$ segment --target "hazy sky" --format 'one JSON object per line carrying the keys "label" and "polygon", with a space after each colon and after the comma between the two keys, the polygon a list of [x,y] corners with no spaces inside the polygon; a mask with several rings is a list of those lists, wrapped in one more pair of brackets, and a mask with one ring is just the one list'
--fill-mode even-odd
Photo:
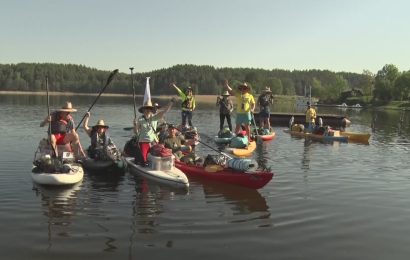
{"label": "hazy sky", "polygon": [[298,0],[129,0],[0,0],[0,22],[1,26],[0,53],[0,63],[44,62],[80,64],[98,69],[109,70],[117,68],[128,74],[130,65],[136,68],[133,72],[145,72],[181,64],[211,65],[217,67],[246,67],[270,69],[327,69],[333,71],[347,71],[360,73],[365,69],[375,73],[386,64],[394,64],[402,71],[410,70],[410,1],[402,0]]}

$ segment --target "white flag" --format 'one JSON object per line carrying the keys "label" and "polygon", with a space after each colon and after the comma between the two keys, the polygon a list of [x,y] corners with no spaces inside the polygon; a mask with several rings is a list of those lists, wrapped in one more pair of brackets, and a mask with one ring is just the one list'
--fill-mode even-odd
{"label": "white flag", "polygon": [[150,77],[147,77],[146,80],[146,87],[144,96],[143,105],[150,104],[152,104],[151,101],[150,87],[149,82]]}

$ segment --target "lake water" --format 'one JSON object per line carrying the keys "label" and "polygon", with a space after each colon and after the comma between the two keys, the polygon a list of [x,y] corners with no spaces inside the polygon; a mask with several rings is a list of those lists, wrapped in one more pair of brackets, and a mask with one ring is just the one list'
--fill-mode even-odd
{"label": "lake water", "polygon": [[[189,190],[179,190],[149,182],[129,173],[119,176],[85,174],[84,180],[74,187],[53,189],[35,186],[30,178],[33,156],[39,140],[46,135],[46,129],[38,126],[47,113],[45,96],[0,96],[0,213],[0,250],[2,259],[241,259],[408,259],[410,252],[410,172],[409,168],[410,140],[410,112],[391,111],[319,109],[319,112],[345,114],[351,118],[352,124],[349,130],[372,133],[369,145],[346,143],[324,144],[291,137],[280,127],[275,127],[277,138],[258,147],[254,157],[275,173],[272,181],[259,191],[197,180],[191,181]],[[121,149],[132,134],[122,129],[132,124],[133,112],[132,98],[107,98],[103,97],[92,110],[91,125],[102,117],[110,127],[110,134]],[[210,145],[214,145],[210,139],[216,132],[219,123],[217,107],[199,105],[193,121],[203,135],[202,140]],[[80,110],[74,115],[77,123],[95,97],[73,97],[73,105]],[[167,122],[180,122],[180,115],[176,108],[167,113]],[[51,103],[54,108],[60,107],[67,97],[51,97]],[[81,129],[80,133],[84,147],[90,143]],[[200,153],[205,154],[212,152],[208,148],[199,146]]]}

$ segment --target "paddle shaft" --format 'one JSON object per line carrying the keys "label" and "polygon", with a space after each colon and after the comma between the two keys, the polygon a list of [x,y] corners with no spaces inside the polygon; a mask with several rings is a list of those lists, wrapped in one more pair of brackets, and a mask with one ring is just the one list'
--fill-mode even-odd
{"label": "paddle shaft", "polygon": [[134,81],[133,70],[135,68],[131,67],[129,68],[131,71],[131,78],[133,93],[133,101],[134,117],[134,121],[137,118],[136,109],[135,91]]}
{"label": "paddle shaft", "polygon": [[255,133],[256,131],[255,136],[256,136],[260,135],[258,134],[258,130],[255,120],[254,114],[252,112],[252,116],[251,114],[252,118],[252,119],[255,129]]}
{"label": "paddle shaft", "polygon": [[85,118],[87,114],[92,108],[98,100],[101,95],[105,90],[111,82],[116,74],[118,73],[118,69],[117,69],[113,71],[112,71],[109,76],[105,85],[100,92],[90,107],[84,115],[80,122],[78,124],[76,128],[75,127],[76,132],[77,130]]}
{"label": "paddle shaft", "polygon": [[[50,116],[50,109],[49,94],[48,77],[49,76],[46,76],[46,80],[45,85],[46,83],[46,89],[47,105],[47,109],[48,115],[47,120],[49,120]],[[52,144],[51,146],[51,122],[49,122],[48,127],[48,137],[49,143],[53,151],[53,157],[56,157],[56,153],[55,148]]]}
{"label": "paddle shaft", "polygon": [[[204,145],[212,150],[213,150],[221,154],[222,154],[230,159],[232,159],[232,157],[223,152],[220,151],[199,140],[197,140],[198,142]],[[183,134],[180,130],[176,128],[178,132],[181,132],[179,133]]]}

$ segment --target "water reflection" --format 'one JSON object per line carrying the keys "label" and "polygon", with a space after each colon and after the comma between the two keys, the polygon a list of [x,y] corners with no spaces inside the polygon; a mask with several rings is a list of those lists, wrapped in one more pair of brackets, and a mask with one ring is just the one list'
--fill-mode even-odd
{"label": "water reflection", "polygon": [[223,184],[224,183],[201,181],[201,182],[206,199],[207,198],[223,197],[225,202],[230,205],[234,215],[245,215],[256,212],[265,213],[259,217],[261,218],[269,218],[270,214],[268,210],[269,208],[264,197],[260,194],[258,190],[250,189],[238,186]]}
{"label": "water reflection", "polygon": [[54,237],[70,237],[70,227],[72,220],[76,213],[77,201],[77,194],[80,189],[81,184],[78,183],[68,187],[52,186],[44,186],[33,184],[33,191],[35,191],[36,196],[40,196],[41,198],[43,213],[47,218],[48,247],[47,250],[51,249]]}
{"label": "water reflection", "polygon": [[313,141],[310,139],[306,139],[305,137],[304,143],[302,159],[302,164],[301,169],[304,170],[305,174],[310,168],[310,163],[311,149],[311,145]]}
{"label": "water reflection", "polygon": [[86,169],[86,173],[87,185],[89,185],[91,189],[92,190],[98,192],[105,192],[109,191],[114,192],[118,191],[118,188],[120,184],[124,181],[124,175],[123,173],[110,171],[104,172],[99,172],[87,171]]}

